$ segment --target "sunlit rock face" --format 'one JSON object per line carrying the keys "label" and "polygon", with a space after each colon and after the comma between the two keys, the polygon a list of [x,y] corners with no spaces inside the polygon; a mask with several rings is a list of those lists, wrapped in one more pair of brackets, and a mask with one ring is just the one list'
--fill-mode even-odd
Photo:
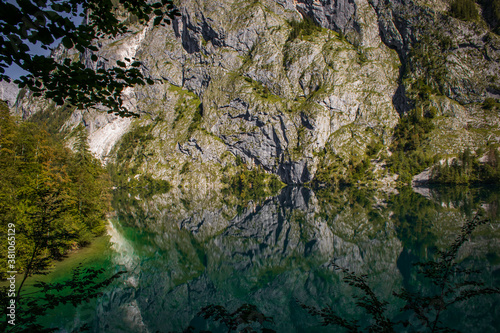
{"label": "sunlit rock face", "polygon": [[[143,72],[157,81],[155,85],[135,88],[126,92],[126,106],[142,115],[139,120],[129,123],[90,112],[80,112],[68,119],[65,129],[71,129],[82,121],[90,131],[90,149],[102,160],[113,162],[120,136],[138,127],[153,124],[151,132],[155,139],[142,144],[148,157],[147,166],[143,161],[138,171],[169,179],[176,185],[187,178],[196,178],[198,189],[216,186],[223,167],[238,157],[251,166],[260,166],[267,172],[276,174],[286,183],[303,183],[312,180],[318,163],[315,153],[327,149],[336,151],[340,154],[356,149],[362,151],[371,138],[390,135],[384,128],[392,128],[399,118],[391,102],[397,88],[399,62],[397,54],[382,43],[377,31],[375,13],[363,4],[358,7],[366,9],[367,31],[361,44],[355,45],[328,28],[334,26],[317,27],[305,32],[295,31],[290,22],[299,22],[307,15],[300,5],[283,4],[273,1],[253,2],[239,1],[207,2],[183,1],[180,8],[182,16],[168,27],[132,27],[133,32],[117,39],[101,41],[99,54],[110,63],[95,64],[86,59],[88,67],[105,67],[117,60],[134,57],[143,62]],[[179,176],[180,168],[187,162],[192,164],[189,175]],[[33,111],[23,105],[25,115]],[[346,21],[352,12],[345,12]]]}
{"label": "sunlit rock face", "polygon": [[11,107],[11,108],[15,105],[19,91],[19,89],[16,84],[12,83],[14,82],[9,83],[5,81],[0,81],[0,100],[6,101],[9,107]]}
{"label": "sunlit rock face", "polygon": [[[188,1],[181,4],[183,16],[170,27],[150,30],[146,35],[137,55],[144,62],[147,73],[162,82],[152,87],[136,89],[137,108],[163,120],[156,126],[167,139],[161,152],[154,146],[155,156],[163,164],[165,155],[181,164],[194,159],[194,163],[229,163],[221,158],[225,152],[241,157],[243,161],[278,175],[285,183],[303,183],[311,180],[315,173],[317,160],[314,154],[327,147],[341,152],[352,148],[353,141],[357,142],[356,148],[362,149],[371,138],[382,133],[382,128],[394,126],[398,116],[391,102],[397,88],[398,62],[397,54],[382,43],[376,29],[366,36],[366,47],[371,49],[360,56],[360,48],[340,38],[338,34],[328,29],[317,28],[308,35],[291,36],[293,29],[289,22],[303,20],[303,15],[296,9],[269,1],[248,3],[238,2],[197,3]],[[195,131],[187,131],[197,111],[203,115]],[[376,19],[374,11],[368,15]],[[364,131],[368,127],[374,131]]]}
{"label": "sunlit rock face", "polygon": [[110,153],[114,146],[128,130],[132,122],[130,118],[113,117],[109,120],[108,116],[104,121],[104,125],[99,126],[99,122],[91,123],[97,128],[92,128],[93,130],[89,140],[89,146],[92,153],[103,162],[107,162]]}
{"label": "sunlit rock face", "polygon": [[[86,54],[81,57],[90,68],[106,68],[125,58],[135,58],[143,63],[141,69],[145,75],[155,80],[155,85],[138,86],[124,93],[125,106],[142,116],[137,120],[124,120],[93,110],[76,110],[67,116],[61,129],[71,141],[71,130],[82,123],[88,128],[91,151],[104,162],[135,165],[132,176],[146,174],[169,180],[173,185],[204,193],[220,187],[224,168],[241,160],[250,168],[260,167],[263,171],[277,175],[287,184],[303,184],[314,178],[319,166],[319,155],[326,153],[346,159],[363,155],[369,141],[382,142],[387,148],[399,117],[415,106],[419,97],[415,87],[421,79],[438,80],[441,87],[429,96],[424,107],[435,110],[435,128],[424,145],[427,151],[448,154],[485,145],[489,141],[498,141],[498,115],[483,110],[480,105],[487,97],[500,98],[499,58],[500,38],[484,29],[448,16],[449,2],[414,0],[383,1],[367,0],[342,1],[282,0],[248,1],[244,0],[202,1],[187,0],[180,3],[179,8],[182,15],[169,26],[131,25],[131,32],[113,39],[99,41],[101,60],[95,63]],[[17,112],[28,118],[33,113],[48,109],[47,119],[57,116],[53,104],[25,99],[19,103]],[[147,126],[148,140],[127,141],[121,137]],[[438,70],[421,65],[418,50],[427,50]],[[118,152],[124,144],[134,152],[125,161]],[[61,47],[53,54],[57,57],[77,56]]]}

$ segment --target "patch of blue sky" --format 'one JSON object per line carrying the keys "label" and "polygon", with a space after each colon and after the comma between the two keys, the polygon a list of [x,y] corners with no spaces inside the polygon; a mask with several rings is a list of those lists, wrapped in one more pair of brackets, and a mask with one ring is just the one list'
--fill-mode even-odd
{"label": "patch of blue sky", "polygon": [[[60,44],[61,40],[60,38],[50,45],[48,50],[41,47],[41,43],[31,44],[33,43],[26,42],[30,49],[28,54],[35,55],[42,55],[47,57],[50,56],[52,49],[56,48]],[[20,78],[22,76],[30,73],[24,70],[16,64],[12,64],[12,65],[5,69],[5,74],[9,76],[13,80]],[[77,26],[82,23],[83,19],[79,14],[81,13],[81,9],[76,16],[71,15],[64,13],[60,13],[61,16],[70,18],[75,24]],[[7,2],[12,4],[17,5],[17,0],[7,0]],[[48,1],[49,5],[54,1]],[[55,1],[59,3],[62,1]]]}

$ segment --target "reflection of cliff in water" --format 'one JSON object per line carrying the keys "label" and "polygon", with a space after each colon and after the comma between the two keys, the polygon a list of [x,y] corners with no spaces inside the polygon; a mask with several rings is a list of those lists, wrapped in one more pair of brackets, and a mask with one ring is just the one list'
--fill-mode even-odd
{"label": "reflection of cliff in water", "polygon": [[[395,197],[388,197],[351,190],[315,193],[306,188],[287,187],[277,196],[266,200],[259,205],[250,203],[243,207],[232,207],[216,196],[198,200],[188,200],[174,193],[161,195],[145,200],[123,197],[118,210],[118,220],[114,222],[115,231],[133,247],[132,252],[128,246],[127,254],[131,260],[126,261],[122,252],[117,263],[128,262],[129,275],[124,285],[108,293],[101,304],[95,324],[103,331],[162,331],[179,330],[191,324],[204,326],[203,320],[195,315],[201,308],[209,304],[221,304],[233,310],[243,303],[255,304],[265,315],[274,317],[278,332],[318,331],[317,322],[296,304],[295,297],[307,304],[319,306],[331,305],[346,315],[358,313],[359,309],[353,308],[351,298],[353,290],[341,282],[341,277],[327,265],[333,259],[339,265],[360,273],[369,274],[377,292],[386,296],[403,285],[414,284],[416,278],[407,267],[410,261],[432,254],[432,249],[447,242],[467,215],[445,208],[416,194],[403,193]],[[403,210],[401,198],[413,206]],[[414,233],[424,234],[424,240],[420,241]],[[395,311],[399,303],[389,309]]]}

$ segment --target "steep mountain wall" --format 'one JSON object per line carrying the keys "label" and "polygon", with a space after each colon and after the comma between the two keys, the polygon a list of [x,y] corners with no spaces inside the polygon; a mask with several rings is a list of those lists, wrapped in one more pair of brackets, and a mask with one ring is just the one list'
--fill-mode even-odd
{"label": "steep mountain wall", "polygon": [[[320,165],[320,156],[337,156],[346,160],[353,156],[363,156],[369,142],[380,142],[386,147],[390,144],[392,132],[400,117],[413,108],[435,113],[435,129],[424,144],[426,150],[444,154],[455,153],[467,147],[474,149],[499,140],[498,109],[484,111],[481,104],[487,97],[500,98],[499,65],[500,39],[479,22],[464,22],[446,15],[449,4],[443,1],[336,1],[282,0],[250,1],[246,0],[202,1],[186,0],[179,4],[182,16],[168,27],[134,27],[133,32],[119,39],[102,41],[100,54],[110,62],[135,57],[143,62],[142,70],[155,80],[156,84],[127,91],[126,96],[128,107],[142,115],[138,120],[122,119],[93,111],[75,110],[62,127],[70,134],[73,127],[82,122],[89,128],[91,149],[102,161],[115,163],[120,172],[132,176],[146,173],[171,181],[173,185],[194,186],[194,190],[205,190],[218,184],[227,167],[239,161],[277,175],[286,183],[304,183],[313,179]],[[36,103],[25,99],[17,108],[27,115],[37,111]],[[108,66],[104,63],[94,64],[82,57],[91,66]]]}

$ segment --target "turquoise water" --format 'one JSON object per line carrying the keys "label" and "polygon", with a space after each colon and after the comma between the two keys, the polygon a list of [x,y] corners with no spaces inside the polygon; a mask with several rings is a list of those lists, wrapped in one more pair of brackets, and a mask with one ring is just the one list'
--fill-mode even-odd
{"label": "turquoise water", "polygon": [[[365,311],[355,306],[353,296],[361,293],[342,281],[342,273],[332,268],[331,262],[358,274],[367,274],[369,284],[380,298],[388,301],[387,313],[390,318],[403,318],[409,314],[399,312],[402,302],[391,295],[403,288],[427,294],[434,286],[415,272],[414,263],[435,259],[438,250],[446,248],[456,236],[462,224],[480,210],[492,221],[478,228],[471,239],[458,253],[458,261],[466,267],[473,267],[481,272],[472,278],[485,281],[487,286],[500,287],[500,226],[499,213],[500,193],[493,189],[472,189],[456,188],[411,190],[390,194],[351,189],[314,191],[298,187],[287,187],[279,195],[257,203],[231,204],[216,194],[198,200],[173,193],[154,195],[144,198],[129,196],[126,192],[116,193],[114,204],[116,216],[109,221],[109,250],[84,265],[95,263],[113,272],[124,269],[128,272],[112,284],[98,300],[75,309],[67,308],[65,318],[51,316],[52,325],[70,330],[87,321],[93,332],[180,332],[190,325],[199,329],[227,332],[227,327],[197,315],[206,305],[222,305],[231,313],[244,304],[256,305],[254,328],[260,328],[259,315],[273,318],[273,322],[264,322],[263,326],[281,332],[339,332],[336,326],[322,327],[318,319],[300,307],[300,303],[321,308],[329,305],[338,314],[347,319],[360,319],[362,324],[370,323]],[[497,332],[500,326],[500,297],[488,296],[458,304],[441,315],[450,327],[469,332]],[[417,330],[424,330],[418,318],[414,316],[409,319]]]}

